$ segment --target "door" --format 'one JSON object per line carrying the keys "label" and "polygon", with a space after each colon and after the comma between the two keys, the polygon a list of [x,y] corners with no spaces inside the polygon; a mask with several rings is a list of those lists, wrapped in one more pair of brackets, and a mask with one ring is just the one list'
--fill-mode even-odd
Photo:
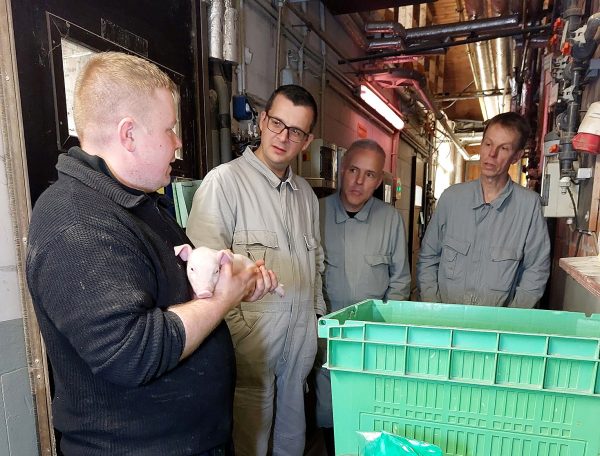
{"label": "door", "polygon": [[77,68],[85,61],[85,53],[111,50],[134,53],[159,65],[177,84],[180,94],[180,130],[183,146],[180,156],[173,167],[173,175],[194,178],[200,178],[202,158],[199,153],[203,138],[197,134],[198,126],[195,101],[199,83],[194,79],[202,76],[202,72],[195,72],[195,49],[198,44],[193,41],[195,21],[195,6],[202,2],[139,0],[110,0],[102,2],[69,0],[12,1],[16,54],[19,77],[25,142],[32,204],[56,177],[55,165],[59,154],[78,143],[70,117],[71,90]]}
{"label": "door", "polygon": [[[199,179],[205,171],[205,158],[199,151],[207,151],[203,112],[204,100],[198,95],[205,92],[204,71],[196,71],[197,66],[207,62],[205,41],[206,7],[201,0],[194,0],[187,2],[172,0],[106,0],[102,2],[75,0],[30,0],[11,2],[12,18],[22,114],[23,128],[31,203],[56,179],[55,165],[59,154],[78,142],[70,117],[71,92],[77,71],[90,53],[111,50],[133,53],[154,62],[162,68],[177,84],[180,96],[179,111],[179,130],[183,145],[179,159],[173,166],[173,175]],[[32,378],[41,454],[56,454],[50,407],[51,376],[44,367],[44,349],[32,310],[26,305],[25,325],[28,342],[28,357]]]}

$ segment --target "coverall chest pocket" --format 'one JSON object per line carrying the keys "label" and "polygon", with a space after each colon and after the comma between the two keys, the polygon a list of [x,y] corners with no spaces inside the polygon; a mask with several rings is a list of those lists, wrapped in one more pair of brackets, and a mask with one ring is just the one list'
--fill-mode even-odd
{"label": "coverall chest pocket", "polygon": [[522,255],[518,250],[502,247],[492,247],[490,252],[491,258],[491,267],[487,278],[487,282],[491,290],[504,291],[510,290],[515,280]]}
{"label": "coverall chest pocket", "polygon": [[248,257],[253,261],[264,260],[266,268],[273,270],[277,275],[279,271],[279,266],[276,251],[278,248],[278,242],[276,233],[264,230],[236,231],[233,236],[233,243],[232,248],[234,253],[240,254]]}
{"label": "coverall chest pocket", "polygon": [[440,265],[440,270],[445,277],[449,279],[462,277],[465,273],[466,267],[467,256],[470,246],[470,242],[463,241],[447,236],[445,237],[443,244]]}
{"label": "coverall chest pocket", "polygon": [[315,237],[312,234],[308,233],[304,234],[304,238],[308,256],[309,267],[310,277],[310,281],[311,287],[315,287],[316,263],[316,251],[318,247],[318,244]]}
{"label": "coverall chest pocket", "polygon": [[363,274],[359,278],[359,293],[367,297],[379,299],[383,298],[388,287],[390,274],[391,255],[379,254],[369,254],[364,256],[366,267]]}

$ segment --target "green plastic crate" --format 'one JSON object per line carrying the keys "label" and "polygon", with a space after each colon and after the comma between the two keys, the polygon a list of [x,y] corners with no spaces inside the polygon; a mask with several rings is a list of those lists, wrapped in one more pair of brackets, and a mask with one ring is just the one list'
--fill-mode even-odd
{"label": "green plastic crate", "polygon": [[319,320],[319,337],[328,339],[328,363],[324,366],[331,370],[336,455],[358,455],[357,431],[386,431],[439,445],[445,456],[600,456],[600,313],[587,317],[581,313],[410,302],[368,300],[328,315]]}

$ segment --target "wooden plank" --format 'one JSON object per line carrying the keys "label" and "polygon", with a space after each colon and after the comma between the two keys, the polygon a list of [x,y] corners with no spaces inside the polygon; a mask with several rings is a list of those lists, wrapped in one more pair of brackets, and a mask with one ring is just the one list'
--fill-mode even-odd
{"label": "wooden plank", "polygon": [[19,283],[20,297],[22,304],[26,351],[31,390],[34,403],[32,404],[37,426],[37,438],[40,454],[54,456],[56,451],[52,421],[51,401],[45,350],[26,283],[25,270],[26,247],[29,218],[31,213],[30,198],[26,180],[25,145],[23,141],[23,130],[21,105],[19,96],[16,55],[14,45],[14,32],[10,0],[0,0],[0,30],[4,30],[0,35],[0,96],[3,102],[0,106],[0,134],[1,148],[5,153],[4,160],[6,168],[7,186],[10,200],[15,204],[10,213],[14,229],[17,263],[17,276]]}
{"label": "wooden plank", "polygon": [[589,256],[587,257],[576,257],[560,258],[559,263],[560,267],[568,273],[571,277],[594,295],[600,298],[600,258],[597,256]]}

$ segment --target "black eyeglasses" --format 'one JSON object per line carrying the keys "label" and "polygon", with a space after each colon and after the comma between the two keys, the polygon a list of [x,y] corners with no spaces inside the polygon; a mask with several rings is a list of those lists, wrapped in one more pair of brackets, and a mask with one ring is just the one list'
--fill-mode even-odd
{"label": "black eyeglasses", "polygon": [[300,129],[295,127],[291,127],[287,126],[284,122],[274,117],[272,117],[268,114],[266,114],[267,118],[267,128],[272,132],[276,134],[280,134],[283,130],[288,130],[288,136],[289,140],[293,142],[298,143],[302,142],[309,134]]}

